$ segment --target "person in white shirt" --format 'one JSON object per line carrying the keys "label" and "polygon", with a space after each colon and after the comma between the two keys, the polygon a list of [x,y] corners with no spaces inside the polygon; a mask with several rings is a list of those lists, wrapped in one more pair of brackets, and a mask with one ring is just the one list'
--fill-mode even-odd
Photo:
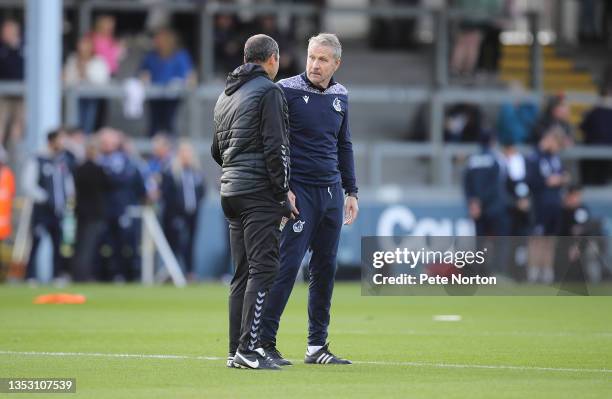
{"label": "person in white shirt", "polygon": [[[104,59],[94,53],[93,42],[89,36],[84,36],[79,41],[77,45],[77,51],[68,57],[64,70],[64,83],[69,86],[75,86],[84,84],[91,85],[104,85],[110,81],[110,71]],[[101,99],[97,98],[81,98],[79,101],[79,126],[87,134],[92,133],[95,128],[96,120]]]}

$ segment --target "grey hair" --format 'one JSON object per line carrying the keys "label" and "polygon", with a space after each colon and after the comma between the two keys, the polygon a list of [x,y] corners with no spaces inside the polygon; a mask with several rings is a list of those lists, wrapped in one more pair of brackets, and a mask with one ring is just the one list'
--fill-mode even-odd
{"label": "grey hair", "polygon": [[330,33],[319,33],[318,35],[314,36],[309,39],[309,45],[314,44],[330,47],[333,50],[335,59],[340,59],[342,52],[342,46],[336,34]]}
{"label": "grey hair", "polygon": [[245,63],[262,63],[269,59],[270,56],[275,55],[278,60],[279,53],[279,47],[276,41],[269,36],[262,34],[259,34],[252,36],[246,41],[244,49],[244,59]]}

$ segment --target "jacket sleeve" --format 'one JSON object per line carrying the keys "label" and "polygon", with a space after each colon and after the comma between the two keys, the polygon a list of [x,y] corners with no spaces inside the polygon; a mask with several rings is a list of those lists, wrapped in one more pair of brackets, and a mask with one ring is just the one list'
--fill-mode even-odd
{"label": "jacket sleeve", "polygon": [[344,117],[338,137],[338,156],[339,170],[341,175],[342,185],[346,193],[357,193],[358,189],[356,183],[354,160],[354,156],[349,125],[348,99]]}
{"label": "jacket sleeve", "polygon": [[213,135],[213,139],[211,147],[211,153],[212,157],[219,166],[222,166],[223,163],[219,148],[218,139],[216,131],[215,131]]}
{"label": "jacket sleeve", "polygon": [[288,130],[288,107],[282,90],[278,87],[274,87],[266,92],[262,98],[260,110],[261,120],[260,128],[263,142],[264,156],[266,167],[275,198],[280,201],[284,200],[289,189],[289,164],[290,160]]}
{"label": "jacket sleeve", "polygon": [[473,169],[470,167],[468,159],[468,164],[464,171],[463,178],[463,189],[466,200],[469,201],[477,197],[476,190],[474,186],[474,182]]}
{"label": "jacket sleeve", "polygon": [[38,184],[39,172],[38,168],[38,164],[35,158],[33,158],[28,160],[25,167],[23,176],[22,180],[25,194],[30,198],[36,203],[44,203],[48,198],[48,193],[42,188]]}

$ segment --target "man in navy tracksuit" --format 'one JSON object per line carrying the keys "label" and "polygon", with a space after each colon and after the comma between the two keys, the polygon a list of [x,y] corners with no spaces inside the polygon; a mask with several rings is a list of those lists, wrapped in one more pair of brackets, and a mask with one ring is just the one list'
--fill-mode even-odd
{"label": "man in navy tracksuit", "polygon": [[54,278],[59,279],[63,273],[67,272],[64,260],[60,252],[63,236],[62,223],[68,204],[74,196],[74,184],[71,172],[63,155],[64,147],[64,132],[60,130],[54,130],[47,135],[47,150],[31,159],[25,167],[23,179],[24,191],[33,200],[32,221],[32,243],[30,256],[27,267],[25,278],[32,281],[37,278],[36,268],[37,252],[41,240],[45,233],[49,235],[53,246],[53,256],[52,261]]}
{"label": "man in navy tracksuit", "polygon": [[312,248],[312,256],[309,266],[310,277],[308,310],[309,322],[308,348],[305,359],[305,363],[330,364],[351,364],[349,361],[333,355],[326,344],[330,314],[331,301],[336,267],[336,256],[343,219],[343,209],[345,215],[344,224],[351,224],[357,216],[358,211],[353,152],[348,122],[348,98],[346,88],[333,80],[332,76],[340,65],[341,47],[337,37],[332,34],[320,34],[309,40],[306,73],[278,82],[283,91],[289,107],[291,164],[290,191],[290,200],[294,200],[299,213],[295,220],[288,221],[281,236],[281,261],[280,270],[269,296],[264,315],[261,340],[266,353],[280,365],[292,364],[276,350],[276,337],[281,316],[289,298],[302,260],[307,250]]}

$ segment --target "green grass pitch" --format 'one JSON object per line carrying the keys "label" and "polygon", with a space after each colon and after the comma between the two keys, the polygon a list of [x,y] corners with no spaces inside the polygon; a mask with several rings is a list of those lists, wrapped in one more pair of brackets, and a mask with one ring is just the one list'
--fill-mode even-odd
{"label": "green grass pitch", "polygon": [[[73,377],[77,379],[77,394],[27,395],[0,394],[5,397],[132,398],[221,398],[225,397],[340,398],[374,397],[379,398],[612,398],[612,297],[361,297],[358,284],[337,284],[334,296],[330,337],[332,351],[357,362],[350,366],[303,365],[307,322],[306,308],[307,288],[300,283],[296,287],[281,324],[278,347],[288,358],[296,360],[296,365],[277,372],[226,369],[224,360],[227,349],[227,286],[204,284],[181,289],[170,287],[75,285],[61,291],[86,294],[88,301],[85,305],[35,305],[31,302],[36,295],[58,290],[20,286],[0,286],[0,377]],[[455,322],[434,321],[433,315],[461,315],[462,320]],[[174,355],[167,358],[148,355]]]}

